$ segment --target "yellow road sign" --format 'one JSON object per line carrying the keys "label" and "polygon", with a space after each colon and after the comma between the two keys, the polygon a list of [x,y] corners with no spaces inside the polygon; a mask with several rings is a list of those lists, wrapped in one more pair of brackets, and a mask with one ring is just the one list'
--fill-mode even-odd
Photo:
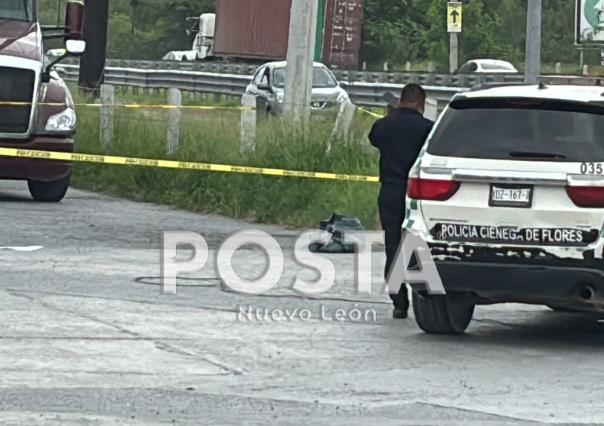
{"label": "yellow road sign", "polygon": [[461,2],[449,2],[447,12],[447,22],[448,32],[452,33],[453,32],[457,33],[462,32],[462,18],[463,8]]}

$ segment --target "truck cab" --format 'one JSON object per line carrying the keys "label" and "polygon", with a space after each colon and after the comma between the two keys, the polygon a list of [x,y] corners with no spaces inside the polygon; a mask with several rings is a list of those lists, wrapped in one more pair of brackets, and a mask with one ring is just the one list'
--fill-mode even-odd
{"label": "truck cab", "polygon": [[[74,104],[68,88],[62,79],[52,71],[52,66],[61,59],[71,54],[81,54],[86,46],[82,39],[83,2],[67,1],[65,26],[44,28],[44,34],[37,15],[37,0],[3,0],[0,5],[0,83],[0,147],[31,150],[73,152],[76,127],[76,114]],[[26,180],[34,200],[56,202],[63,198],[69,186],[72,165],[68,163],[26,158],[12,158],[0,157],[0,179]],[[44,38],[63,38],[65,45],[65,54],[48,64],[44,57]]]}
{"label": "truck cab", "polygon": [[213,49],[214,45],[214,39],[216,15],[213,13],[208,13],[200,15],[197,27],[197,33],[193,45],[193,49],[197,55],[197,59],[204,59],[213,57],[214,55]]}
{"label": "truck cab", "polygon": [[214,36],[216,15],[213,13],[206,13],[196,17],[188,17],[186,20],[187,26],[187,35],[195,34],[195,38],[193,42],[192,49],[187,51],[169,51],[163,56],[162,60],[169,61],[180,61],[180,62],[211,59],[214,55]]}

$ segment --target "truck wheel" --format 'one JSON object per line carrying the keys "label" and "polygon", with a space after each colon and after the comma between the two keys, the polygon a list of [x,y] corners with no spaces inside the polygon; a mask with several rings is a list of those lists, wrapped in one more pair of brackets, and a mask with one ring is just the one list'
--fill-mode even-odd
{"label": "truck wheel", "polygon": [[28,187],[31,195],[36,201],[51,202],[58,202],[63,199],[69,187],[70,179],[70,175],[55,181],[46,182],[32,180],[28,180]]}
{"label": "truck wheel", "polygon": [[425,332],[431,334],[463,334],[472,319],[475,305],[468,302],[463,295],[453,294],[432,296],[428,295],[424,296],[413,290],[413,309],[418,326]]}

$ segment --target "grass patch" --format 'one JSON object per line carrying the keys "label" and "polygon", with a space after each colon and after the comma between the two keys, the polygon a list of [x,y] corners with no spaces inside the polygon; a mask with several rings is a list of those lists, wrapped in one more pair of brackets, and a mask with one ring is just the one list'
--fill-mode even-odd
{"label": "grass patch", "polygon": [[[177,154],[170,156],[165,154],[166,124],[168,112],[160,110],[116,110],[114,138],[110,147],[104,151],[99,144],[99,113],[97,109],[79,108],[79,123],[77,141],[77,152],[171,159],[185,161],[215,163],[301,170],[376,175],[378,171],[377,154],[366,142],[366,133],[374,118],[360,113],[347,143],[332,140],[333,120],[321,119],[313,120],[310,133],[307,138],[292,131],[288,124],[276,119],[263,123],[258,130],[256,153],[248,156],[241,154],[239,140],[240,125],[239,112],[182,110],[180,146]],[[376,200],[379,187],[376,183],[336,182],[284,177],[268,177],[262,176],[85,164],[78,164],[75,168],[73,183],[76,187],[103,192],[135,200],[163,203],[198,212],[211,212],[248,220],[304,227],[315,227],[319,221],[335,211],[360,218],[367,228],[377,227],[377,213]],[[152,103],[157,100],[145,98],[142,103]],[[332,149],[327,149],[330,140]]]}

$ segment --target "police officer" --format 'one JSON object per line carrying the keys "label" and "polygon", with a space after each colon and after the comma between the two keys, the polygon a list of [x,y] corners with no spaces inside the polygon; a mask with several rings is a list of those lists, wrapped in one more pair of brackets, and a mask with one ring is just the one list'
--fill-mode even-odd
{"label": "police officer", "polygon": [[[403,88],[398,106],[389,110],[389,114],[374,124],[369,136],[370,142],[380,151],[380,175],[381,187],[378,200],[379,213],[382,227],[385,232],[386,260],[385,276],[387,277],[401,240],[402,226],[405,213],[405,198],[409,171],[415,162],[424,143],[434,123],[423,117],[426,95],[422,87],[416,84],[408,84]],[[402,284],[399,293],[390,295],[394,305],[393,318],[407,318],[409,306],[407,287]]]}

